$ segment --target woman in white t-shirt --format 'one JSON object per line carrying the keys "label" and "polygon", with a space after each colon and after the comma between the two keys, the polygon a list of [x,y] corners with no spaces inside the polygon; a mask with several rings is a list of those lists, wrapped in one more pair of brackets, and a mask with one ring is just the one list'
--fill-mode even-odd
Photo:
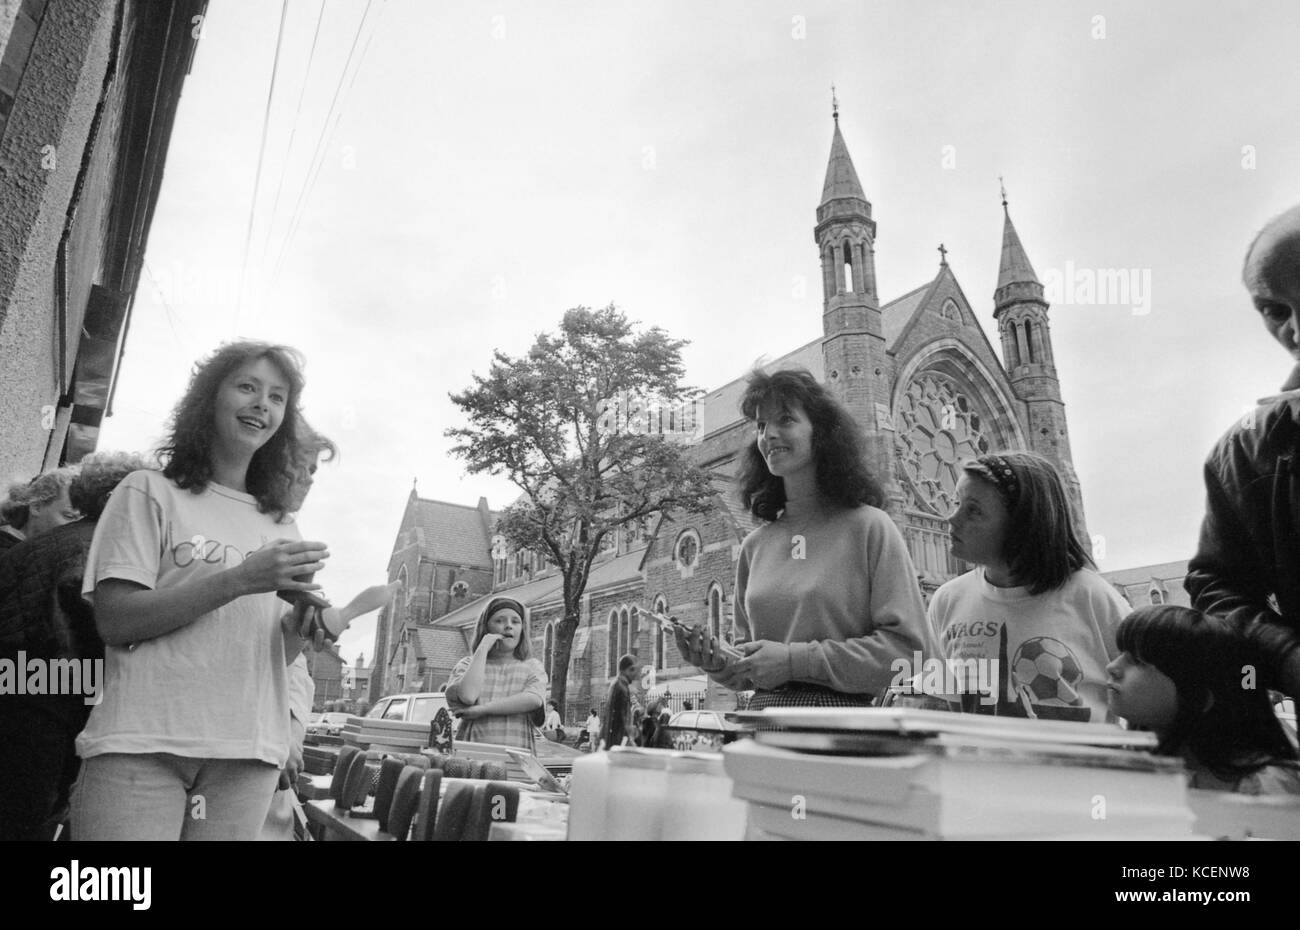
{"label": "woman in white t-shirt", "polygon": [[97,527],[88,558],[83,592],[93,600],[97,626],[107,646],[102,698],[76,744],[84,763],[73,801],[72,836],[87,840],[162,839],[255,839],[265,818],[288,753],[289,687],[286,667],[301,651],[297,620],[275,593],[317,591],[320,585],[296,579],[322,570],[328,554],[324,543],[302,541],[287,512],[299,442],[299,402],[303,385],[297,353],[285,347],[243,341],[224,346],[197,367],[174,413],[170,434],[160,452],[163,470],[133,472],[115,490]]}

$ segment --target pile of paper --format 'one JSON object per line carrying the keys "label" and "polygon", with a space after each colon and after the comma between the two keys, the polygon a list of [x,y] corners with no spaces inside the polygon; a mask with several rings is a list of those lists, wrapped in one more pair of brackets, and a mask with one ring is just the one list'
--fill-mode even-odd
{"label": "pile of paper", "polygon": [[744,717],[761,727],[756,738],[728,746],[723,756],[737,796],[749,802],[749,822],[753,835],[787,839],[1188,838],[1195,820],[1188,804],[1186,777],[1181,762],[1150,755],[1153,736],[1104,725],[991,717],[908,709],[801,709],[769,710]]}

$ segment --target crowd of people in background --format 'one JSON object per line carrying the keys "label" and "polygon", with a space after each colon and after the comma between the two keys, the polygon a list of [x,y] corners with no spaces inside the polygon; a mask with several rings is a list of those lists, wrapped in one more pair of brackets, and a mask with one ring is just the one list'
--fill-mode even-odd
{"label": "crowd of people in background", "polygon": [[[861,426],[807,371],[754,372],[740,406],[756,433],[742,454],[737,485],[742,503],[762,523],[740,545],[736,574],[734,650],[701,625],[674,633],[681,656],[727,690],[752,693],[748,707],[862,707],[895,686],[898,662],[920,656],[1000,665],[994,700],[969,706],[979,712],[1103,723],[1119,720],[1157,733],[1160,753],[1183,757],[1196,785],[1238,791],[1300,793],[1295,739],[1280,726],[1269,696],[1300,691],[1300,242],[1300,206],[1269,222],[1247,249],[1243,280],[1265,327],[1298,365],[1279,394],[1265,399],[1220,439],[1205,465],[1206,515],[1186,584],[1193,606],[1158,605],[1134,610],[1096,573],[1059,478],[1048,460],[1006,449],[964,463],[950,524],[953,555],[976,567],[940,587],[925,605],[908,550],[864,456]],[[392,586],[370,587],[340,610],[324,599],[315,577],[331,557],[326,543],[302,538],[296,521],[319,461],[337,450],[302,419],[302,359],[286,347],[243,341],[224,346],[197,366],[155,463],[123,453],[98,453],[10,488],[0,507],[0,659],[103,661],[94,703],[73,695],[0,694],[0,839],[52,839],[68,826],[76,839],[245,839],[283,835],[313,689],[302,652],[337,636],[351,618],[383,606]],[[531,656],[528,611],[510,597],[492,597],[479,618],[471,653],[456,666],[446,692],[464,738],[533,749],[536,727],[562,739],[564,726],[540,663]],[[660,700],[642,709],[631,692],[640,670],[635,655],[624,655],[602,711],[593,706],[578,743],[591,747],[665,746],[672,714]],[[1010,657],[1054,648],[1053,659],[1072,666],[1046,698],[1009,675]]]}

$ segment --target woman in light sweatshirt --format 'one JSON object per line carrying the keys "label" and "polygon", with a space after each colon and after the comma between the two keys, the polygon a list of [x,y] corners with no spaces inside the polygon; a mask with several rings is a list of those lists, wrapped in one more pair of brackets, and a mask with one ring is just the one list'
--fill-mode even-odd
{"label": "woman in light sweatshirt", "polygon": [[728,656],[702,626],[676,636],[684,657],[726,687],[738,690],[756,689],[750,710],[771,706],[861,706],[899,679],[897,659],[912,665],[919,654],[933,654],[917,574],[899,529],[881,508],[882,490],[865,463],[861,431],[851,414],[806,370],[785,370],[769,374],[753,372],[741,404],[742,413],[755,424],[755,442],[744,451],[738,481],[742,504],[765,523],[742,542],[737,566],[735,621],[740,658]]}

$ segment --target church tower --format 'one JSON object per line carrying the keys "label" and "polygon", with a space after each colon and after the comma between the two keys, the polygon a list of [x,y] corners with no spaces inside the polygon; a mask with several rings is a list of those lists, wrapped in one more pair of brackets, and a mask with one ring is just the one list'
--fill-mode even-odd
{"label": "church tower", "polygon": [[1023,423],[1030,450],[1047,458],[1058,470],[1075,516],[1084,549],[1090,549],[1079,480],[1073,466],[1064,406],[1054,360],[1044,289],[1036,276],[1010,217],[1005,193],[1003,189],[1004,225],[1000,266],[994,297],[994,315],[1001,337],[1004,363],[1013,391],[1026,406],[1028,419]]}
{"label": "church tower", "polygon": [[838,103],[833,100],[834,129],[830,157],[814,233],[822,264],[824,303],[823,315],[825,383],[865,429],[871,466],[886,492],[884,508],[897,517],[902,511],[903,495],[894,477],[890,405],[891,365],[888,357],[875,275],[874,248],[876,225],[838,125]]}

